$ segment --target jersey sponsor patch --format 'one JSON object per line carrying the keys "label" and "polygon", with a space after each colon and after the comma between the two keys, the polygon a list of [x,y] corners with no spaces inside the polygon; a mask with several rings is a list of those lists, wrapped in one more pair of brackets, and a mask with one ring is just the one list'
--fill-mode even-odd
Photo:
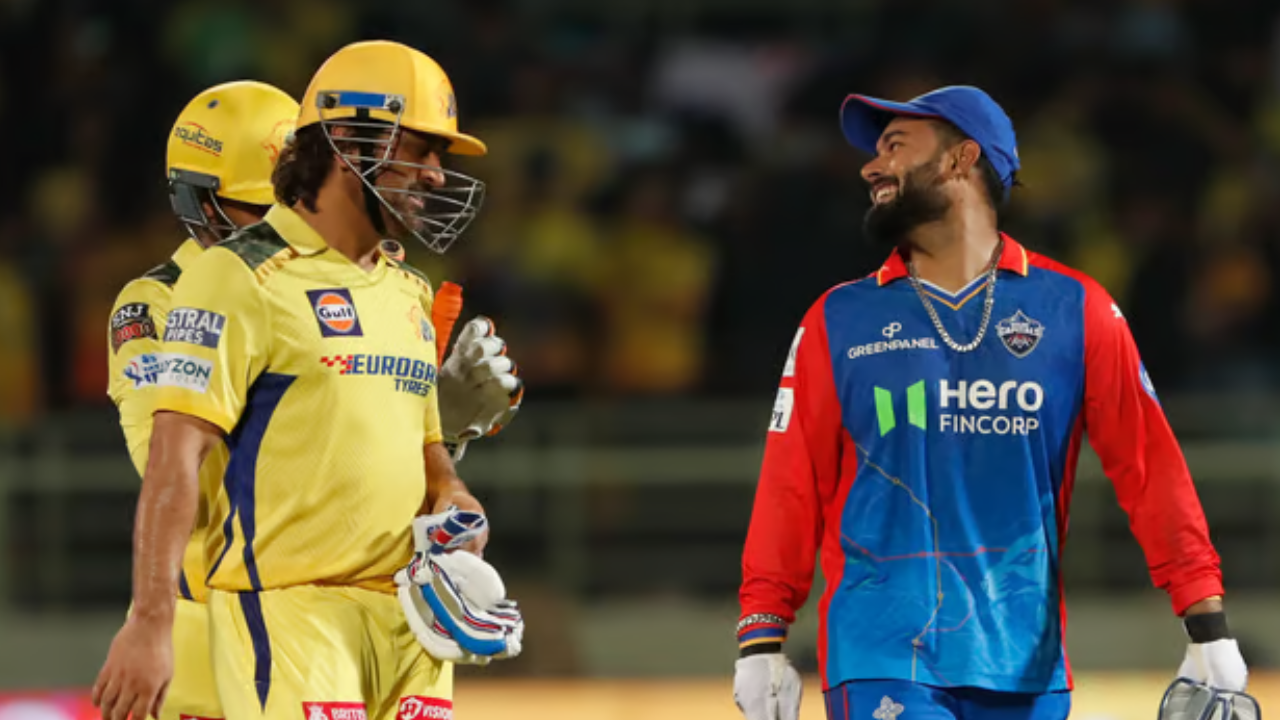
{"label": "jersey sponsor patch", "polygon": [[149,313],[149,305],[145,303],[131,303],[120,306],[111,317],[110,322],[112,348],[113,352],[118,352],[119,348],[130,340],[141,338],[157,339],[155,324]]}
{"label": "jersey sponsor patch", "polygon": [[451,700],[421,696],[405,696],[400,699],[398,716],[398,720],[453,720],[453,704]]}
{"label": "jersey sponsor patch", "polygon": [[360,702],[302,702],[303,710],[306,720],[367,720],[367,715],[364,703]]}
{"label": "jersey sponsor patch", "polygon": [[132,383],[133,389],[156,385],[160,374],[163,369],[163,360],[166,354],[162,353],[145,353],[132,358],[122,371],[123,376]]}
{"label": "jersey sponsor patch", "polygon": [[996,333],[1008,350],[1019,359],[1024,358],[1036,348],[1044,333],[1044,327],[1042,323],[1026,315],[1022,310],[1018,310],[1015,315],[1000,321],[996,326]]}
{"label": "jersey sponsor patch", "polygon": [[436,382],[437,370],[435,365],[423,360],[399,356],[364,354],[322,356],[319,361],[328,367],[337,369],[339,375],[372,375],[393,377],[395,390],[423,397],[427,396]]}
{"label": "jersey sponsor patch", "polygon": [[163,355],[159,362],[160,368],[154,384],[164,387],[179,387],[205,393],[209,387],[213,366],[211,361],[183,354],[169,353]]}
{"label": "jersey sponsor patch", "polygon": [[769,431],[782,433],[787,431],[791,417],[794,401],[794,392],[792,388],[783,387],[778,390],[770,421]]}
{"label": "jersey sponsor patch", "polygon": [[804,332],[804,327],[800,327],[795,335],[786,360],[783,371],[783,378],[795,376],[798,349]]}
{"label": "jersey sponsor patch", "polygon": [[305,291],[316,316],[322,337],[362,337],[362,330],[354,302],[348,289],[344,288]]}
{"label": "jersey sponsor patch", "polygon": [[226,317],[216,312],[194,308],[177,308],[170,311],[166,323],[164,342],[181,342],[213,349],[217,349],[226,325]]}

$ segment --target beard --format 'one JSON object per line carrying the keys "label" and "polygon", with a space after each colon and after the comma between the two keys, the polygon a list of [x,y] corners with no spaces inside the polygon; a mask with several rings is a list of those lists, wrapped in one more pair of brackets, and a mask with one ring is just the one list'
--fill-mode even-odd
{"label": "beard", "polygon": [[415,193],[420,194],[428,208],[432,199],[427,188],[414,185],[406,189],[396,188],[390,192],[381,187],[377,189],[391,207],[389,208],[380,203],[378,209],[381,214],[387,237],[403,243],[411,243],[419,234],[424,239],[430,239],[431,232],[425,219],[426,208],[419,208],[410,203],[409,198]]}
{"label": "beard", "polygon": [[866,212],[863,223],[864,237],[872,244],[879,247],[910,249],[909,233],[919,226],[943,219],[950,207],[950,201],[941,190],[943,180],[933,168],[933,162],[926,162],[909,171],[900,183],[897,196],[887,203],[872,205]]}

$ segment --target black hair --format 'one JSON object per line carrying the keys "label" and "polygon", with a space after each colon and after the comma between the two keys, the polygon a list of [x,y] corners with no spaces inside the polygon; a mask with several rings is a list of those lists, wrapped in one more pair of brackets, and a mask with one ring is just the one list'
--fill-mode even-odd
{"label": "black hair", "polygon": [[331,146],[319,124],[313,124],[298,130],[282,151],[273,170],[271,178],[277,200],[289,207],[300,201],[306,209],[316,213],[316,204],[319,191],[331,169],[334,158]]}

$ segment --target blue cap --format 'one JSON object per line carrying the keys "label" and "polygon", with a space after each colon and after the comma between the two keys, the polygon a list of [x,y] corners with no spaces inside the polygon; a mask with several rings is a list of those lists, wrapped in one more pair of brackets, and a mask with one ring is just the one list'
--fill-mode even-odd
{"label": "blue cap", "polygon": [[855,95],[848,96],[841,107],[840,120],[843,133],[850,144],[870,154],[875,154],[877,143],[886,126],[898,116],[942,119],[950,122],[978,144],[998,175],[1007,191],[1013,182],[1013,175],[1020,167],[1015,134],[1011,120],[1000,106],[984,91],[972,86],[947,86],[919,96],[904,103]]}

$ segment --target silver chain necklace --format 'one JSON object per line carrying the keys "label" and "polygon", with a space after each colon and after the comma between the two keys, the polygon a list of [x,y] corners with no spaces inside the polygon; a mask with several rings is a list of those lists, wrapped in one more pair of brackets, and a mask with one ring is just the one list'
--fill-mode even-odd
{"label": "silver chain necklace", "polygon": [[987,331],[994,303],[994,294],[999,264],[1003,248],[1003,242],[1001,238],[996,247],[987,272],[987,283],[981,325],[975,338],[969,343],[961,345],[954,341],[945,328],[922,286],[913,263],[909,259],[906,263],[910,282],[940,336],[946,345],[954,351],[960,353],[966,353],[974,350],[980,345]]}

